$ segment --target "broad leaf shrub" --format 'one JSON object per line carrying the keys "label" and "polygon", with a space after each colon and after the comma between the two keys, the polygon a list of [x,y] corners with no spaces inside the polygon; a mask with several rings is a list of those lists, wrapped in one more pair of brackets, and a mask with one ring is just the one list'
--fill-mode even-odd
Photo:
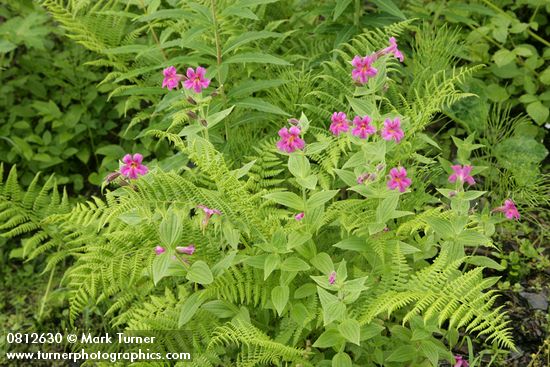
{"label": "broad leaf shrub", "polygon": [[[452,352],[465,335],[477,336],[502,348],[514,349],[506,316],[491,287],[499,278],[483,276],[485,268],[500,269],[500,265],[475,251],[481,247],[494,248],[491,238],[498,222],[522,218],[513,201],[491,203],[478,200],[487,193],[476,189],[481,168],[469,163],[469,154],[459,155],[455,161],[442,164],[433,159],[438,145],[423,132],[442,108],[470,95],[456,89],[474,69],[455,69],[446,55],[425,55],[422,30],[409,53],[397,41],[407,22],[360,35],[335,50],[336,59],[315,70],[302,105],[304,112],[293,118],[278,117],[279,126],[258,144],[260,148],[240,165],[232,164],[233,157],[216,149],[227,145],[217,138],[238,139],[235,129],[228,135],[216,129],[235,115],[234,105],[219,106],[219,76],[204,62],[208,84],[203,72],[184,62],[157,67],[157,82],[169,99],[162,102],[177,114],[181,109],[189,118],[180,128],[148,129],[148,136],[168,140],[189,163],[168,170],[154,165],[135,150],[122,157],[120,168],[108,176],[106,195],[69,208],[53,185],[21,192],[14,168],[0,189],[2,229],[6,236],[30,235],[26,242],[31,257],[52,249],[49,268],[68,257],[74,261],[65,273],[64,285],[70,289],[70,322],[76,326],[92,306],[100,309],[115,328],[129,330],[181,330],[176,350],[193,351],[193,366],[241,365],[362,366],[436,366],[442,361],[457,363],[466,358]],[[450,37],[444,29],[436,35],[440,42]],[[400,61],[411,65],[407,76]]]}

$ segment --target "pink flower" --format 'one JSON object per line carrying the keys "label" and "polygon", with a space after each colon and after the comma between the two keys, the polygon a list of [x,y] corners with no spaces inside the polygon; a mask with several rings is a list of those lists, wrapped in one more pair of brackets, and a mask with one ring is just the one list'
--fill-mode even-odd
{"label": "pink flower", "polygon": [[462,356],[458,355],[453,356],[455,357],[456,363],[453,367],[469,367],[469,363],[466,360],[462,359]]}
{"label": "pink flower", "polygon": [[475,184],[475,180],[474,179],[470,174],[473,167],[470,165],[463,165],[465,166],[458,165],[454,165],[450,167],[453,169],[454,173],[450,175],[448,179],[450,183],[455,183],[457,180],[461,182],[466,182],[470,185],[474,185]]}
{"label": "pink flower", "polygon": [[397,116],[394,120],[389,119],[385,119],[383,128],[381,132],[381,135],[383,139],[388,141],[393,140],[398,143],[404,137],[404,133],[400,125],[401,124],[400,120]]}
{"label": "pink flower", "polygon": [[505,200],[505,201],[503,206],[496,208],[492,211],[496,211],[503,212],[508,219],[514,219],[519,220],[520,216],[519,212],[516,207],[514,202],[510,199]]}
{"label": "pink flower", "polygon": [[304,218],[305,214],[304,212],[299,212],[301,213],[296,214],[294,218],[295,218],[296,221],[300,221]]}
{"label": "pink flower", "polygon": [[335,283],[336,279],[336,274],[337,276],[336,272],[333,271],[330,275],[329,278],[329,284],[333,285]]}
{"label": "pink flower", "polygon": [[372,120],[370,116],[363,116],[365,117],[356,116],[353,121],[355,126],[352,131],[352,134],[362,139],[366,139],[370,135],[376,133],[376,128],[370,124]]}
{"label": "pink flower", "polygon": [[376,68],[372,67],[372,63],[376,60],[376,56],[371,56],[361,57],[357,55],[353,59],[351,63],[356,68],[352,70],[352,78],[361,84],[365,84],[368,82],[368,78],[376,76],[377,72]]}
{"label": "pink flower", "polygon": [[384,54],[392,54],[401,62],[405,61],[404,60],[404,56],[397,47],[396,39],[392,36],[389,40],[390,46],[382,50],[383,55]]}
{"label": "pink flower", "polygon": [[189,89],[193,89],[196,93],[200,93],[203,88],[207,88],[210,83],[210,79],[205,78],[206,70],[205,68],[198,66],[195,72],[192,68],[188,68],[186,74],[188,79],[184,81],[185,88]]}
{"label": "pink flower", "polygon": [[137,153],[132,156],[131,154],[126,154],[123,158],[124,164],[121,166],[120,171],[121,174],[131,179],[137,179],[139,175],[144,175],[148,172],[148,168],[142,164],[143,156]]}
{"label": "pink flower", "polygon": [[297,126],[293,126],[289,129],[285,128],[281,128],[278,133],[281,138],[281,140],[277,142],[277,148],[281,151],[291,153],[297,150],[303,149],[305,146],[305,142],[300,137],[301,130]]}
{"label": "pink flower", "polygon": [[205,213],[205,217],[202,222],[203,227],[206,227],[212,215],[216,214],[221,215],[222,213],[218,210],[209,208],[204,205],[199,205],[196,207],[203,209],[204,213]]}
{"label": "pink flower", "polygon": [[176,251],[183,254],[192,255],[195,251],[195,247],[192,243],[191,245],[183,247],[176,247]]}
{"label": "pink flower", "polygon": [[334,112],[332,116],[332,122],[330,126],[330,130],[333,134],[337,136],[341,133],[346,132],[349,130],[349,122],[346,117],[346,114],[343,112]]}
{"label": "pink flower", "polygon": [[404,168],[400,167],[398,168],[392,168],[390,171],[390,179],[387,183],[388,188],[392,190],[398,188],[400,192],[404,192],[411,184],[411,180],[407,176],[407,172]]}
{"label": "pink flower", "polygon": [[178,75],[176,69],[173,65],[163,70],[164,78],[162,84],[162,88],[166,87],[167,89],[171,90],[178,87],[179,83],[183,77],[184,76]]}
{"label": "pink flower", "polygon": [[165,248],[164,248],[160,246],[156,246],[155,249],[156,256],[157,255],[159,255],[165,252],[166,251]]}

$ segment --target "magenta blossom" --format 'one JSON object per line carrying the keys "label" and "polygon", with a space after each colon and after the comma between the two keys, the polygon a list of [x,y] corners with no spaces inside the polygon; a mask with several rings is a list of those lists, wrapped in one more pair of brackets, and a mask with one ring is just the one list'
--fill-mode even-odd
{"label": "magenta blossom", "polygon": [[304,212],[299,212],[301,213],[296,214],[294,217],[296,221],[300,221],[304,218],[305,214]]}
{"label": "magenta blossom", "polygon": [[190,255],[194,255],[193,254],[195,251],[195,247],[192,243],[191,245],[183,247],[176,247],[176,251],[179,253]]}
{"label": "magenta blossom", "polygon": [[355,126],[352,131],[352,134],[362,139],[365,139],[372,134],[376,133],[376,128],[370,124],[372,120],[368,115],[363,116],[365,117],[356,116],[353,121]]}
{"label": "magenta blossom", "polygon": [[347,132],[349,129],[349,122],[345,113],[343,112],[334,112],[332,116],[332,122],[330,126],[330,130],[334,135],[338,136],[339,134]]}
{"label": "magenta blossom", "polygon": [[197,207],[203,210],[205,214],[205,218],[202,221],[203,228],[204,227],[206,227],[212,215],[216,214],[221,215],[222,213],[218,210],[209,208],[204,205],[198,205]]}
{"label": "magenta blossom", "polygon": [[395,38],[391,37],[389,40],[390,46],[382,50],[382,53],[387,54],[392,54],[401,62],[405,61],[404,60],[404,56],[401,52],[397,47],[397,43]]}
{"label": "magenta blossom", "polygon": [[404,137],[404,133],[401,127],[401,120],[397,117],[392,120],[388,118],[384,122],[384,126],[381,132],[381,135],[383,139],[388,141],[393,140],[398,143]]}
{"label": "magenta blossom", "polygon": [[457,180],[461,182],[466,182],[470,185],[474,185],[475,184],[475,180],[474,179],[470,174],[473,167],[470,165],[463,165],[465,166],[458,165],[454,165],[450,167],[453,169],[454,173],[450,175],[448,179],[450,183],[455,183]]}
{"label": "magenta blossom", "polygon": [[137,153],[132,156],[131,154],[126,154],[123,158],[124,164],[121,166],[120,171],[121,174],[131,179],[137,179],[139,175],[144,175],[148,172],[148,168],[142,164],[143,156]]}
{"label": "magenta blossom", "polygon": [[469,367],[469,363],[465,360],[459,355],[454,355],[456,362],[454,366],[452,367]]}
{"label": "magenta blossom", "polygon": [[397,168],[391,168],[389,178],[391,179],[387,183],[388,188],[392,190],[399,189],[400,192],[405,192],[406,188],[410,186],[412,182],[407,176],[407,172],[405,168],[401,167]]}
{"label": "magenta blossom", "polygon": [[302,150],[305,146],[305,141],[299,137],[301,132],[300,128],[296,126],[293,126],[289,129],[285,128],[281,128],[278,133],[281,138],[281,140],[277,142],[277,148],[281,151],[291,153],[297,150]]}
{"label": "magenta blossom", "polygon": [[335,283],[336,279],[336,274],[337,276],[336,272],[333,271],[330,275],[329,278],[329,284],[333,285]]}
{"label": "magenta blossom", "polygon": [[520,215],[515,204],[511,199],[506,199],[503,206],[494,209],[494,211],[496,211],[503,212],[508,219],[514,219],[518,220],[520,219]]}
{"label": "magenta blossom", "polygon": [[154,250],[156,254],[156,255],[160,255],[166,251],[166,249],[161,246],[156,246]]}
{"label": "magenta blossom", "polygon": [[372,67],[372,63],[376,60],[376,57],[371,55],[365,57],[361,57],[357,55],[353,59],[351,63],[356,68],[352,70],[352,78],[361,84],[367,84],[369,77],[373,77],[377,75],[377,68]]}
{"label": "magenta blossom", "polygon": [[205,68],[198,66],[195,72],[192,68],[188,68],[186,74],[188,79],[184,81],[185,88],[189,89],[193,89],[196,93],[200,93],[203,88],[207,88],[210,83],[210,79],[205,78],[206,70]]}
{"label": "magenta blossom", "polygon": [[162,84],[162,88],[166,87],[167,89],[171,90],[178,87],[179,84],[183,76],[178,74],[176,69],[173,65],[163,70],[164,78]]}

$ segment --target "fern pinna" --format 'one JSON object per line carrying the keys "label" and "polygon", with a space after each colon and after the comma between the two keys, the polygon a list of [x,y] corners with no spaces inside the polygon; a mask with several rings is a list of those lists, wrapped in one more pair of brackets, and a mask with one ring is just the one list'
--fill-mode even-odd
{"label": "fern pinna", "polygon": [[[424,62],[413,61],[414,67],[431,69],[411,76],[402,71],[401,61],[409,56],[398,48],[396,38],[412,24],[408,21],[377,31],[364,33],[334,50],[334,56],[308,73],[280,72],[285,78],[246,84],[245,90],[256,91],[285,86],[262,97],[291,103],[290,110],[304,112],[280,127],[278,140],[264,134],[273,131],[265,124],[243,128],[242,140],[230,126],[246,117],[248,107],[271,114],[269,124],[287,113],[272,103],[234,91],[224,83],[229,65],[254,60],[283,66],[287,63],[265,56],[231,53],[242,44],[279,34],[250,35],[250,39],[229,38],[229,63],[207,44],[201,49],[197,39],[188,40],[217,72],[199,76],[200,88],[180,83],[186,78],[162,60],[162,53],[182,40],[167,41],[159,50],[156,46],[111,48],[110,39],[99,39],[85,24],[77,26],[69,15],[85,10],[58,0],[47,0],[46,6],[86,47],[102,49],[102,63],[118,69],[107,80],[130,81],[166,65],[165,86],[185,93],[158,97],[163,90],[128,88],[156,106],[147,111],[168,123],[155,124],[142,134],[151,139],[167,139],[190,164],[171,171],[143,162],[140,154],[124,156],[121,169],[109,178],[111,185],[103,198],[95,198],[67,209],[67,199],[60,199],[52,183],[41,191],[32,187],[25,196],[17,190],[15,174],[11,174],[0,192],[2,228],[9,236],[31,234],[32,254],[53,250],[51,264],[70,256],[73,261],[62,280],[70,290],[70,319],[75,325],[87,307],[98,307],[115,328],[130,330],[178,330],[184,332],[173,348],[192,351],[195,359],[184,366],[259,366],[263,365],[332,366],[437,366],[440,360],[452,361],[459,334],[472,333],[505,348],[514,349],[505,314],[491,288],[497,278],[483,276],[484,269],[500,267],[491,259],[474,254],[478,246],[494,247],[490,238],[502,210],[507,216],[512,207],[478,208],[470,204],[486,192],[469,189],[480,170],[465,161],[439,167],[435,160],[438,145],[423,132],[442,108],[470,95],[460,91],[459,85],[474,69],[454,69],[450,52]],[[454,34],[444,29],[430,39],[418,28],[411,59],[417,60],[432,41],[454,44]],[[127,70],[125,51],[151,53],[154,66]],[[140,22],[170,20],[184,13],[153,11],[136,17]],[[187,5],[205,22],[217,17],[217,10],[191,1]],[[122,12],[117,1],[100,1],[95,5],[116,19]],[[274,1],[244,1],[232,11],[242,15],[253,6]],[[293,78],[305,78],[303,100],[291,96],[297,84]],[[145,29],[120,21],[132,30],[126,41]],[[249,146],[243,158],[234,153],[243,145]],[[171,58],[170,63],[186,63],[190,60]],[[44,198],[52,188],[52,205]],[[428,176],[438,188],[421,181]],[[214,47],[218,37],[219,23],[214,30]],[[214,96],[206,90],[217,84]],[[225,21],[234,15],[223,10]],[[213,98],[227,92],[222,102]],[[51,210],[60,201],[61,210]],[[185,30],[191,20],[184,17]],[[124,86],[112,93],[124,93]]]}

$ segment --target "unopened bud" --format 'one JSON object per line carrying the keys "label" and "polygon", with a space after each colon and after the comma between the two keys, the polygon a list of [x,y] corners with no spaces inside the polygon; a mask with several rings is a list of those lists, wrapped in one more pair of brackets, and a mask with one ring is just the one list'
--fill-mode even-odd
{"label": "unopened bud", "polygon": [[197,119],[198,115],[197,117],[197,114],[192,111],[187,111],[187,115],[192,119]]}
{"label": "unopened bud", "polygon": [[207,127],[208,123],[205,119],[201,119],[200,121],[203,126]]}
{"label": "unopened bud", "polygon": [[211,97],[215,97],[219,94],[217,90],[215,90],[211,93]]}
{"label": "unopened bud", "polygon": [[297,125],[299,124],[299,120],[295,118],[291,118],[287,120],[290,124]]}
{"label": "unopened bud", "polygon": [[122,174],[118,171],[110,173],[106,176],[105,181],[108,183],[110,183],[120,176]]}
{"label": "unopened bud", "polygon": [[187,99],[188,102],[193,105],[195,105],[198,103],[190,96],[188,96]]}

